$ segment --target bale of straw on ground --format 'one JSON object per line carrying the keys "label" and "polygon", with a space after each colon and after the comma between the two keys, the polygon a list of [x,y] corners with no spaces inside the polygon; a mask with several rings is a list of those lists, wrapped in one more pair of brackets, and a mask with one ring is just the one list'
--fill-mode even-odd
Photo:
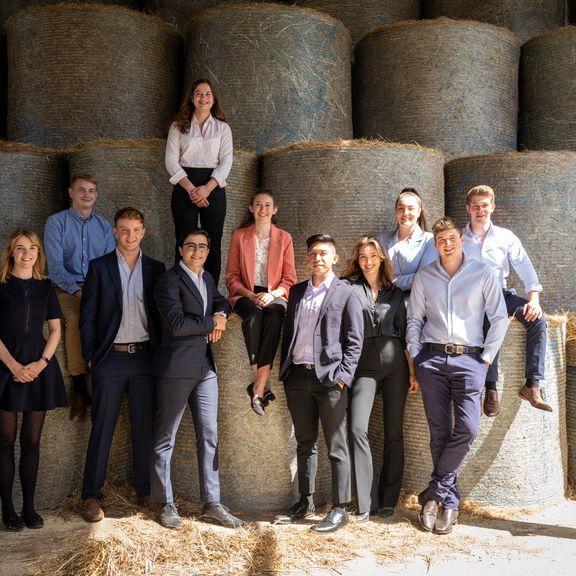
{"label": "bale of straw on ground", "polygon": [[508,28],[519,36],[521,40],[525,41],[537,35],[565,24],[565,0],[559,0],[508,0],[484,0],[480,2],[476,0],[422,0],[422,17],[427,18],[447,17],[485,22]]}
{"label": "bale of straw on ground", "polygon": [[[553,413],[537,410],[517,395],[524,382],[525,329],[518,321],[512,321],[500,353],[500,376],[498,387],[502,412],[495,418],[482,417],[478,435],[458,477],[459,490],[462,496],[485,506],[522,508],[560,500],[564,497],[567,463],[566,413],[566,358],[565,353],[566,317],[548,317],[548,343],[546,355],[546,380],[540,383],[546,400],[554,409]],[[432,470],[429,446],[429,433],[421,395],[409,396],[404,419],[406,459],[404,486],[406,490],[419,492],[427,486]],[[375,470],[379,470],[382,460],[377,438],[370,441],[376,446]],[[372,417],[381,421],[381,406],[376,405]],[[374,430],[382,430],[381,426],[375,425]]]}
{"label": "bale of straw on ground", "polygon": [[187,32],[186,83],[205,77],[213,81],[220,94],[226,116],[232,127],[235,146],[258,152],[267,147],[286,145],[297,141],[348,138],[352,135],[350,80],[350,36],[344,26],[332,17],[310,10],[266,3],[226,6],[202,12],[192,19]]}
{"label": "bale of straw on ground", "polygon": [[523,45],[520,63],[520,81],[519,86],[520,104],[519,127],[519,147],[530,150],[576,150],[576,101],[574,97],[574,78],[576,74],[576,62],[573,55],[576,45],[576,27],[570,26],[549,32],[534,38]]}
{"label": "bale of straw on ground", "polygon": [[384,2],[380,0],[297,0],[298,5],[324,12],[343,22],[350,32],[353,45],[357,43],[364,35],[372,29],[383,25],[405,20],[411,20],[420,18],[420,0],[393,0]]}
{"label": "bale of straw on ground", "polygon": [[297,271],[300,280],[310,274],[305,264],[306,238],[315,233],[329,233],[336,239],[341,260],[337,270],[342,271],[356,238],[364,234],[374,234],[395,228],[394,202],[403,187],[415,187],[423,197],[429,223],[444,214],[444,184],[442,155],[435,151],[414,146],[363,140],[305,143],[267,151],[263,157],[263,185],[274,192],[279,208],[278,216],[281,223],[293,236]]}
{"label": "bale of straw on ground", "polygon": [[355,52],[354,91],[354,128],[356,137],[380,137],[399,142],[414,143],[439,149],[451,157],[516,149],[519,42],[515,35],[506,29],[475,22],[440,19],[391,24],[370,32],[357,44]]}
{"label": "bale of straw on ground", "polygon": [[566,410],[567,432],[568,456],[568,481],[571,486],[576,487],[576,314],[570,314],[568,318],[566,352]]}
{"label": "bale of straw on ground", "polygon": [[[541,299],[544,310],[548,312],[576,311],[576,242],[573,232],[568,224],[576,206],[576,152],[532,152],[476,156],[454,160],[446,164],[446,212],[462,222],[466,222],[465,201],[468,189],[480,184],[487,184],[494,189],[496,196],[496,210],[492,217],[495,224],[511,229],[521,240],[537,272],[544,291]],[[524,295],[524,287],[512,272],[510,283],[520,294]]]}
{"label": "bale of straw on ground", "polygon": [[29,145],[5,142],[0,142],[0,213],[2,217],[2,226],[0,230],[0,245],[3,246],[15,228],[24,227],[32,229],[42,238],[46,218],[53,213],[68,207],[63,179],[63,155],[55,150],[43,149]]}
{"label": "bale of straw on ground", "polygon": [[178,33],[162,20],[124,8],[112,6],[76,4],[29,8],[14,15],[6,22],[8,41],[8,134],[10,139],[21,140],[43,146],[62,147],[99,138],[119,139],[164,137],[170,120],[178,106],[178,62],[181,39]]}

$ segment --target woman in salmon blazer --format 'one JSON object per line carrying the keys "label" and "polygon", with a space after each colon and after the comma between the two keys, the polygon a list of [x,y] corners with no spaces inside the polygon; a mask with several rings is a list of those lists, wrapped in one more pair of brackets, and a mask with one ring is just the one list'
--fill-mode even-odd
{"label": "woman in salmon blazer", "polygon": [[233,233],[229,252],[226,275],[226,283],[232,308],[242,319],[242,329],[251,367],[254,375],[254,381],[247,386],[252,408],[259,415],[263,415],[266,407],[275,397],[268,385],[268,379],[279,342],[290,288],[296,281],[292,236],[275,225],[278,208],[271,191],[256,191],[249,205],[244,221]]}

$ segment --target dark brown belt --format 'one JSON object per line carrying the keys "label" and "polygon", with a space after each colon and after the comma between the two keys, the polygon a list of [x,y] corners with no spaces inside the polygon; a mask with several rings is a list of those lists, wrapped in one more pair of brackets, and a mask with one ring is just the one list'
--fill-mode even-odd
{"label": "dark brown belt", "polygon": [[148,350],[149,346],[149,341],[132,343],[120,344],[113,344],[112,350],[116,352],[128,353],[131,354],[143,351]]}
{"label": "dark brown belt", "polygon": [[482,353],[484,347],[473,347],[454,344],[425,343],[424,342],[424,346],[430,349],[441,351],[447,354],[473,354]]}
{"label": "dark brown belt", "polygon": [[311,371],[315,370],[315,366],[312,364],[294,364],[294,366],[295,366],[302,369],[307,371]]}

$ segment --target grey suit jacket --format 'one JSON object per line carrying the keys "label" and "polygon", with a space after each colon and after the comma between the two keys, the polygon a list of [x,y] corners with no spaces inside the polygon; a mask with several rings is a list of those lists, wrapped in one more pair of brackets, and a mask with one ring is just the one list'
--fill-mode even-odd
{"label": "grey suit jacket", "polygon": [[[364,322],[361,303],[351,286],[335,277],[322,303],[314,333],[314,342],[315,370],[318,380],[328,387],[334,386],[339,380],[347,386],[351,386],[363,345]],[[293,286],[290,292],[284,326],[280,373],[279,378],[284,381],[289,374],[292,364],[292,355],[296,338],[302,299],[309,281],[304,281]]]}

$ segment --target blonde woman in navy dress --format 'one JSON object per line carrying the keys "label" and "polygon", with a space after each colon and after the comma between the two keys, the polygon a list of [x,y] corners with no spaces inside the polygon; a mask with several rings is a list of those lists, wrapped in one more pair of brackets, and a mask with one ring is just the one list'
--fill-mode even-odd
{"label": "blonde woman in navy dress", "polygon": [[395,208],[397,227],[393,231],[381,233],[378,239],[381,245],[386,249],[391,260],[394,276],[394,284],[406,293],[411,290],[415,274],[422,267],[438,259],[438,253],[435,247],[433,235],[427,229],[422,199],[416,190],[412,188],[404,188],[396,199]]}
{"label": "blonde woman in navy dress", "polygon": [[[18,229],[11,236],[3,251],[0,272],[0,497],[2,504],[2,521],[7,531],[18,531],[24,528],[42,528],[44,519],[35,511],[34,497],[39,465],[40,439],[47,411],[67,404],[65,387],[58,363],[54,356],[61,334],[60,319],[62,315],[52,283],[45,275],[45,255],[37,235],[26,229]],[[22,413],[20,431],[20,457],[19,470],[23,499],[23,508],[20,516],[15,511],[12,495],[16,467],[14,451],[18,424],[18,413]],[[45,321],[48,325],[48,341],[42,336]]]}
{"label": "blonde woman in navy dress", "polygon": [[[226,180],[230,172],[233,160],[233,146],[231,128],[226,122],[215,89],[208,79],[199,79],[192,84],[181,105],[175,121],[171,125],[167,140],[165,155],[165,164],[170,177],[170,181],[174,186],[171,203],[177,241],[185,231],[199,226],[208,232],[211,242],[210,252],[204,267],[211,274],[218,286],[221,267],[221,241],[226,213]],[[180,254],[176,246],[176,264],[180,259]]]}

